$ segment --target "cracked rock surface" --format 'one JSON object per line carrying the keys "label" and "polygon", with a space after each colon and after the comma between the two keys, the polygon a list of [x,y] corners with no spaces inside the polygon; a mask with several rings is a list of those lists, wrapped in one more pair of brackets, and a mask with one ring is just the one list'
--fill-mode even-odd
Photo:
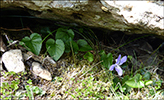
{"label": "cracked rock surface", "polygon": [[[56,23],[73,26],[84,26],[91,27],[100,28],[113,31],[120,31],[124,32],[128,34],[143,34],[145,33],[150,34],[154,34],[164,39],[164,10],[164,2],[159,0],[147,1],[124,1],[102,0],[80,0],[74,1],[70,0],[58,1],[35,1],[37,0],[25,1],[16,0],[8,1],[5,0],[0,2],[1,4],[2,11],[9,10],[11,10],[10,7],[12,7],[13,12],[17,11],[20,9],[22,11],[26,11],[31,15],[36,18],[48,19],[54,21],[56,21]],[[25,10],[23,9],[26,8]]]}

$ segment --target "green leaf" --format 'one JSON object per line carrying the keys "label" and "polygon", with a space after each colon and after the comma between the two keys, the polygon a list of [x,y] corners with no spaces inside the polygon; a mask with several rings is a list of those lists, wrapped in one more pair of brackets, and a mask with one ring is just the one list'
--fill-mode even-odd
{"label": "green leaf", "polygon": [[57,38],[56,43],[54,39],[50,39],[46,41],[46,47],[48,52],[52,58],[56,61],[61,57],[64,52],[65,48],[64,42],[60,39],[58,39]]}
{"label": "green leaf", "polygon": [[80,47],[81,45],[81,47],[85,45],[89,45],[88,44],[85,40],[81,39],[80,38],[77,42]]}
{"label": "green leaf", "polygon": [[37,55],[39,55],[42,45],[42,40],[41,36],[37,33],[34,33],[29,36],[31,37],[27,37],[27,36],[22,39],[22,42],[26,43],[25,44],[28,48],[27,49]]}
{"label": "green leaf", "polygon": [[146,82],[145,80],[145,85],[149,85],[153,83],[153,81],[151,80],[147,80]]}
{"label": "green leaf", "polygon": [[153,79],[153,84],[155,88],[156,89],[160,89],[162,85],[162,81],[158,80],[160,81],[157,81]]}
{"label": "green leaf", "polygon": [[83,58],[89,60],[87,61],[91,62],[95,59],[93,59],[93,54],[89,52],[87,52],[83,57]]}
{"label": "green leaf", "polygon": [[129,86],[133,88],[140,88],[144,87],[144,81],[140,80],[142,79],[142,76],[140,74],[136,74],[132,79],[131,77],[128,81],[124,82]]}
{"label": "green leaf", "polygon": [[143,77],[145,80],[150,80],[151,75],[150,72],[146,72]]}
{"label": "green leaf", "polygon": [[142,76],[140,74],[136,74],[133,78],[138,82],[142,79]]}
{"label": "green leaf", "polygon": [[106,54],[104,50],[101,50],[99,54],[102,55]]}
{"label": "green leaf", "polygon": [[73,48],[73,53],[74,51],[76,55],[77,54],[79,49],[79,48],[76,42],[72,40],[71,43],[73,44],[71,44]]}
{"label": "green leaf", "polygon": [[112,64],[113,60],[113,56],[112,53],[108,53],[106,56],[105,51],[101,51],[100,53],[101,57],[102,62],[103,60],[102,64],[106,69],[110,69],[109,68],[113,63]]}
{"label": "green leaf", "polygon": [[131,61],[133,57],[129,55],[128,54],[128,57]]}
{"label": "green leaf", "polygon": [[35,86],[33,86],[32,89],[34,93],[39,94],[40,92],[40,91],[39,87]]}
{"label": "green leaf", "polygon": [[72,39],[74,38],[74,33],[72,29],[68,29],[70,30],[67,30],[67,32]]}
{"label": "green leaf", "polygon": [[29,97],[30,100],[33,100],[34,99],[32,91],[31,92],[32,86],[26,85],[25,84],[25,88],[27,92],[26,96]]}
{"label": "green leaf", "polygon": [[123,84],[129,79],[129,75],[125,75],[123,78],[122,83]]}
{"label": "green leaf", "polygon": [[56,33],[56,35],[55,39],[60,39],[64,41],[62,42],[67,42],[71,40],[69,38],[71,37],[72,40],[74,37],[74,33],[71,28],[70,30],[69,28],[69,30],[65,28],[59,28]]}
{"label": "green leaf", "polygon": [[65,44],[65,51],[66,53],[70,52],[70,48],[71,50],[70,46],[71,48],[70,42],[73,41],[74,35],[74,31],[73,33],[72,29],[69,29],[69,30],[66,28],[59,28],[56,33],[55,39],[56,38],[57,39],[61,39]]}
{"label": "green leaf", "polygon": [[108,53],[107,55],[107,59],[106,62],[108,62],[107,66],[108,64],[108,69],[113,63],[112,64],[113,60],[113,56],[112,53]]}
{"label": "green leaf", "polygon": [[92,50],[92,49],[85,40],[81,39],[80,38],[77,42],[77,43],[79,47],[79,51],[83,51],[83,52],[87,51]]}

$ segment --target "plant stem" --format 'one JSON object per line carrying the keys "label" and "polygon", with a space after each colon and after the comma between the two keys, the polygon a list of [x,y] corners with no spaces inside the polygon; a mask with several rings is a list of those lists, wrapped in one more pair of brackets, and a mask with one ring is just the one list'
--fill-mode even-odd
{"label": "plant stem", "polygon": [[51,32],[47,32],[50,33],[43,39],[41,43],[43,43],[44,40],[50,35],[56,31],[58,30],[55,30]]}

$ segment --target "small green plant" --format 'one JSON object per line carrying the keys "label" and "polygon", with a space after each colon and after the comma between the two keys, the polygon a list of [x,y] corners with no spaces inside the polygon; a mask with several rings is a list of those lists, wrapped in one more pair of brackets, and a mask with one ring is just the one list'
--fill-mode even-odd
{"label": "small green plant", "polygon": [[56,61],[61,57],[64,52],[65,47],[64,43],[61,39],[57,39],[56,41],[53,39],[49,39],[48,41],[47,39],[46,46],[47,50],[51,57]]}
{"label": "small green plant", "polygon": [[0,86],[1,90],[0,92],[1,96],[1,99],[9,99],[13,98],[14,95],[18,89],[19,88],[18,85],[20,82],[19,78],[16,73],[15,74],[12,70],[12,72],[9,72],[1,73],[3,76],[5,80],[4,79],[4,83],[2,80],[2,85]]}
{"label": "small green plant", "polygon": [[142,80],[142,76],[140,74],[136,74],[136,75],[125,82],[127,85],[133,88],[142,88],[146,85],[148,85],[152,84],[153,81],[151,80],[144,80],[146,81]]}
{"label": "small green plant", "polygon": [[[62,28],[58,28],[57,32],[56,33],[55,39],[61,39],[65,44],[65,52],[67,53],[71,51],[70,42],[73,43],[70,41],[73,41],[74,35],[74,31],[73,33],[72,29]],[[74,49],[76,49],[75,47]],[[73,45],[73,47],[74,47],[74,46]]]}
{"label": "small green plant", "polygon": [[[87,51],[92,50],[92,49],[85,40],[81,39],[79,39],[76,43],[73,39],[74,37],[74,33],[72,29],[62,28],[58,28],[56,34],[55,39],[57,40],[52,39],[48,39],[46,42],[46,48],[51,57],[56,61],[62,56],[64,52],[68,53],[68,52],[72,51],[76,54],[79,52],[77,51],[81,51],[83,52]],[[52,32],[47,31],[50,33],[43,39],[43,41],[42,40],[41,36],[39,34],[35,33],[31,34],[30,37],[30,38],[26,36],[26,37],[22,39],[22,42],[24,42],[28,50],[32,52],[37,55],[39,55],[40,51],[41,51],[42,43],[47,37],[51,34],[56,31],[56,30]]]}
{"label": "small green plant", "polygon": [[[144,75],[142,79],[142,74],[141,76],[138,72],[134,77],[132,77],[128,75],[126,75],[123,77],[122,78],[116,77],[113,79],[113,83],[111,88],[113,92],[114,91],[115,93],[119,92],[116,90],[119,90],[123,93],[127,95],[130,95],[130,91],[131,93],[132,89],[137,88],[139,89],[140,87],[140,89],[143,88],[143,89],[148,88],[148,90],[151,95],[155,95],[157,92],[162,93],[162,91],[160,90],[158,92],[159,87],[160,89],[161,84],[161,82],[159,81],[155,81],[154,79],[154,81],[150,79],[148,79],[148,80],[144,78]],[[153,87],[158,87],[156,88]]]}
{"label": "small green plant", "polygon": [[77,42],[77,43],[79,47],[79,51],[83,51],[82,52],[93,50],[92,49],[85,40],[81,39],[80,38]]}
{"label": "small green plant", "polygon": [[18,85],[20,81],[21,80],[16,79],[18,80],[14,80],[10,82],[12,83],[10,84],[6,82],[3,82],[1,88],[1,99],[9,99],[13,98],[14,95],[13,95],[18,89]]}
{"label": "small green plant", "polygon": [[74,35],[74,33],[72,29],[63,28],[59,28],[56,33],[56,37],[54,38],[59,39],[60,39],[64,42],[65,46],[65,52],[67,53],[71,51],[71,46],[73,49],[73,50],[75,53],[76,55],[78,52],[79,51],[84,51],[82,52],[87,51],[92,50],[92,49],[85,40],[81,39],[80,38],[77,42],[73,41]]}
{"label": "small green plant", "polygon": [[30,35],[30,37],[27,36],[22,39],[22,43],[23,41],[28,48],[26,49],[32,52],[37,55],[39,55],[39,54],[41,50],[42,44],[42,40],[41,36],[37,33],[34,33]]}
{"label": "small green plant", "polygon": [[32,80],[29,79],[27,82],[29,85],[25,85],[25,90],[26,88],[27,93],[25,93],[26,97],[27,97],[31,100],[34,100],[34,95],[40,95],[41,96],[45,94],[45,91],[44,91],[38,87],[36,86],[32,86]]}
{"label": "small green plant", "polygon": [[[153,79],[152,81],[150,72],[142,72],[142,75],[138,73],[137,74],[133,76],[125,75],[123,77],[116,77],[113,79],[113,83],[111,89],[113,91],[117,93],[116,91],[119,90],[123,93],[126,94],[130,93],[131,89],[134,88],[144,88],[149,86],[153,84]],[[111,66],[108,67],[108,66],[107,67],[108,63],[107,61],[106,64],[103,65],[106,65],[107,68],[109,68],[110,71],[113,71],[115,69],[117,72],[119,76],[122,76],[123,75],[123,71],[121,67],[120,66],[127,61],[127,56],[125,56],[121,58],[121,55],[118,55],[120,56],[116,59],[116,63],[111,65]],[[107,58],[106,54],[103,52],[101,52],[101,57],[103,58]],[[158,85],[158,90],[160,86],[161,85]],[[160,81],[155,82],[157,83]],[[111,60],[110,58],[109,60]]]}
{"label": "small green plant", "polygon": [[18,73],[18,74],[14,72],[6,72],[1,74],[3,75],[5,79],[3,83],[2,81],[2,85],[0,86],[1,90],[0,92],[1,96],[1,99],[9,100],[10,99],[20,99],[24,97],[28,97],[31,100],[35,99],[34,98],[34,95],[39,95],[41,96],[45,94],[45,91],[44,91],[38,87],[36,86],[32,86],[32,81],[30,80],[26,81],[28,82],[23,85],[25,85],[25,89],[27,90],[23,91],[20,91],[19,88],[20,81],[20,77],[23,77],[21,76],[27,73],[21,72],[23,73]]}
{"label": "small green plant", "polygon": [[100,53],[101,57],[102,62],[103,60],[102,65],[108,70],[113,63],[113,57],[112,53],[108,53],[107,56],[104,50],[103,49]]}

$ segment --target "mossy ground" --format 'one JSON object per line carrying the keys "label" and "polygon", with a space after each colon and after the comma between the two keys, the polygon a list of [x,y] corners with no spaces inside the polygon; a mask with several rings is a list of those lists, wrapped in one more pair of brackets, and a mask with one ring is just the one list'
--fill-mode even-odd
{"label": "mossy ground", "polygon": [[[96,58],[93,62],[90,62],[82,58],[83,53],[79,53],[79,54],[72,56],[72,54],[67,54],[62,57],[57,63],[58,69],[55,73],[61,73],[57,75],[59,76],[54,76],[52,81],[46,81],[38,77],[38,79],[34,79],[32,75],[30,76],[32,77],[25,78],[26,76],[21,76],[24,77],[24,78],[18,77],[20,80],[25,82],[29,79],[38,80],[39,82],[38,84],[33,81],[33,85],[37,86],[42,89],[46,93],[42,96],[34,94],[33,94],[35,99],[52,99],[50,100],[59,99],[122,99],[164,99],[164,92],[161,84],[151,85],[138,89],[131,88],[131,90],[127,93],[126,94],[120,91],[119,89],[115,90],[116,87],[113,86],[113,80],[115,77],[119,77],[119,76],[115,74],[109,73],[109,70],[107,70],[101,65],[100,56],[96,53],[93,55],[97,57]],[[154,81],[160,81],[164,82],[161,78],[156,72],[156,69],[155,69],[151,67],[151,68],[147,71],[151,73],[151,79]],[[7,81],[12,81],[11,77],[5,77],[6,82]],[[28,84],[22,84],[20,81],[19,88],[23,87]],[[126,69],[124,74],[130,73]],[[16,91],[12,93],[13,97],[15,96]],[[30,99],[30,98],[26,96],[22,97],[25,98]],[[3,73],[2,71],[1,74]]]}

